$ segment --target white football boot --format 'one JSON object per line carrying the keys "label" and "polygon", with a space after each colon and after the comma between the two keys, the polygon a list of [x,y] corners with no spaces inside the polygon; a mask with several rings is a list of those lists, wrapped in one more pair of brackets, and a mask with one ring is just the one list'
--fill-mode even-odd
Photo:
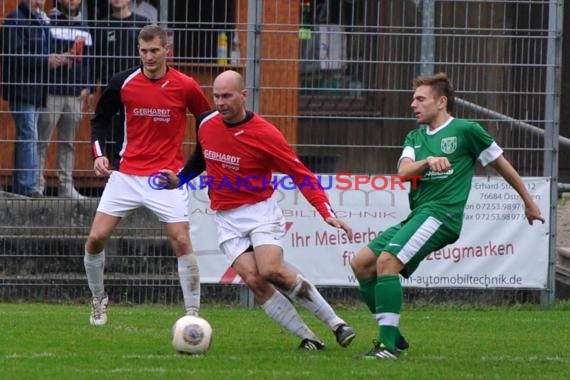
{"label": "white football boot", "polygon": [[101,297],[93,297],[91,308],[90,324],[96,326],[104,326],[107,322],[107,314],[108,296],[109,295],[105,294]]}

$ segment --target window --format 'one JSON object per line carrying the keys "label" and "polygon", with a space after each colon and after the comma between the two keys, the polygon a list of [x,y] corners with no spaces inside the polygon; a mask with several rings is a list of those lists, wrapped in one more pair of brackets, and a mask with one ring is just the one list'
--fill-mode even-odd
{"label": "window", "polygon": [[348,110],[362,112],[367,108],[374,112],[379,109],[376,104],[379,99],[374,91],[366,93],[365,88],[377,89],[377,83],[373,83],[378,77],[379,64],[371,61],[377,60],[379,38],[376,30],[380,6],[377,1],[329,0],[301,0],[300,53],[300,63],[301,109],[305,111],[343,112]]}

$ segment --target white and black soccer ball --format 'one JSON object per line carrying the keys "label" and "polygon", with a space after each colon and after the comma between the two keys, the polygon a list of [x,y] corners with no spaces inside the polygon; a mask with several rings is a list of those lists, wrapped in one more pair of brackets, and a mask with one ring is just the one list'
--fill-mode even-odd
{"label": "white and black soccer ball", "polygon": [[172,344],[175,350],[181,353],[190,354],[202,354],[206,353],[210,346],[212,337],[212,328],[208,321],[200,317],[194,316],[183,316],[174,323],[172,330]]}

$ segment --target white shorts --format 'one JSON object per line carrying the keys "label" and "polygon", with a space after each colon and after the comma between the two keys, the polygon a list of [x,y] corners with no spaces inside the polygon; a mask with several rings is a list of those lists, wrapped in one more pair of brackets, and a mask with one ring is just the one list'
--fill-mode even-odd
{"label": "white shorts", "polygon": [[113,216],[124,218],[138,208],[145,207],[151,211],[158,217],[160,221],[167,223],[189,222],[188,209],[189,194],[186,185],[181,189],[177,188],[172,190],[158,189],[153,188],[149,183],[149,177],[145,176],[139,176],[122,173],[117,171],[113,171],[107,182],[97,209],[97,211]]}
{"label": "white shorts", "polygon": [[218,242],[220,249],[225,255],[227,260],[231,264],[251,246],[256,247],[260,245],[276,245],[283,248],[281,240],[285,234],[285,220],[283,216],[282,211],[273,198],[268,199],[254,204],[242,206],[232,210],[223,211],[218,210],[215,215],[218,233]]}

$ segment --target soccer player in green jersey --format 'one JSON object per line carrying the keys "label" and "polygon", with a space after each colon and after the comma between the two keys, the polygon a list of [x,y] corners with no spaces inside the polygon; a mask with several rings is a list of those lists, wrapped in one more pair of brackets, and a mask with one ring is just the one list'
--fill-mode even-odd
{"label": "soccer player in green jersey", "polygon": [[517,191],[525,205],[525,215],[530,225],[535,220],[544,221],[539,208],[531,197],[518,173],[504,157],[502,150],[488,133],[477,123],[452,117],[454,102],[454,89],[446,74],[440,73],[433,76],[417,77],[414,83],[415,90],[411,107],[421,127],[410,132],[405,139],[403,151],[398,164],[398,174],[404,176],[422,176],[416,188],[410,190],[409,198],[411,213],[404,221],[388,229],[358,252],[351,263],[352,269],[359,282],[359,289],[370,311],[374,314],[379,326],[379,337],[373,349],[358,357],[374,359],[397,359],[401,350],[408,349],[408,344],[401,334],[399,328],[400,313],[403,301],[403,292],[399,276],[409,277],[427,255],[457,240],[461,231],[464,209],[469,195],[475,162],[479,161],[483,166],[490,165]]}

